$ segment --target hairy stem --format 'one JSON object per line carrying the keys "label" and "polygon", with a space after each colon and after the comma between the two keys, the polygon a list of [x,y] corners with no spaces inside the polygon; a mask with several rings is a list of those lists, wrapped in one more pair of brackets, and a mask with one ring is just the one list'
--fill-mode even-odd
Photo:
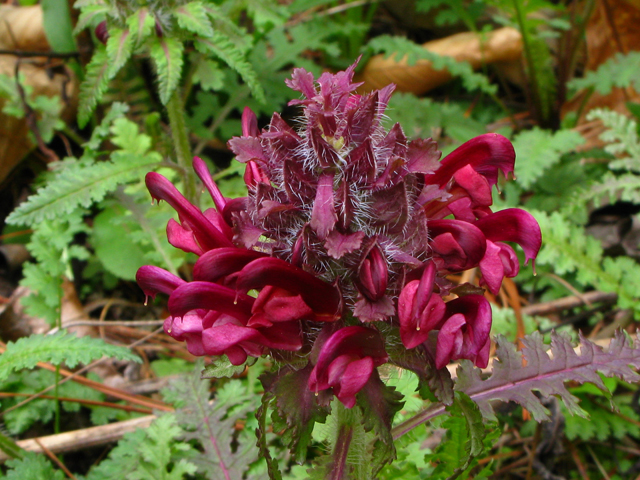
{"label": "hairy stem", "polygon": [[347,458],[354,432],[354,412],[342,405],[342,403],[336,402],[334,408],[338,421],[338,430],[332,453],[332,458],[331,469],[327,478],[331,480],[342,480],[348,478],[349,470],[347,463]]}
{"label": "hairy stem", "polygon": [[184,187],[185,197],[197,206],[197,194],[194,174],[191,167],[192,163],[191,152],[184,113],[184,106],[178,89],[175,89],[167,105],[167,111],[178,164],[183,170]]}

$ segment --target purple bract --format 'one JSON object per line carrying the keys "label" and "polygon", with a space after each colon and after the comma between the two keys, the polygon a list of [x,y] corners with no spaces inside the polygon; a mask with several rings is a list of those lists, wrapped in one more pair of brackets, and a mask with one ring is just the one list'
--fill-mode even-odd
{"label": "purple bract", "polygon": [[267,128],[259,131],[255,115],[247,108],[242,116],[243,135],[228,142],[238,161],[246,163],[247,198],[225,199],[210,176],[202,159],[194,158],[194,167],[217,206],[202,213],[184,197],[165,177],[150,172],[145,180],[153,198],[167,201],[178,213],[179,221],[170,220],[166,232],[171,245],[199,256],[190,283],[152,266],[141,267],[137,278],[146,295],[168,294],[170,316],[165,323],[166,333],[185,342],[193,355],[227,355],[233,364],[241,364],[250,356],[273,355],[281,361],[311,366],[308,387],[312,393],[330,389],[348,407],[355,406],[357,393],[372,379],[375,368],[390,360],[385,348],[391,342],[406,349],[427,349],[430,341],[435,344],[435,355],[423,355],[439,370],[452,360],[469,359],[481,368],[487,365],[490,343],[491,309],[488,301],[476,292],[455,298],[447,275],[478,267],[483,285],[496,295],[504,277],[516,276],[520,266],[513,248],[504,242],[518,243],[524,250],[526,261],[535,259],[542,241],[539,227],[533,216],[517,208],[492,213],[492,189],[500,176],[513,172],[515,153],[509,140],[497,134],[484,134],[469,141],[440,161],[440,153],[432,139],[408,141],[398,123],[388,131],[380,123],[394,86],[365,95],[354,94],[353,66],[338,74],[323,73],[317,81],[304,69],[295,69],[287,85],[304,96],[289,103],[302,106],[304,115],[298,129],[291,128],[276,112]]}

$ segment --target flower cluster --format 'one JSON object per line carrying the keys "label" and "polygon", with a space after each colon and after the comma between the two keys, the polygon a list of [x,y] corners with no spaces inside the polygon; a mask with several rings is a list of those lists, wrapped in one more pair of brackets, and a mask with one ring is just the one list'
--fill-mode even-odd
{"label": "flower cluster", "polygon": [[385,343],[399,336],[404,348],[430,350],[428,357],[439,370],[452,360],[468,359],[483,368],[487,365],[490,345],[491,307],[478,288],[454,288],[447,275],[478,267],[482,285],[497,294],[504,277],[514,277],[519,271],[518,257],[506,241],[521,245],[527,261],[534,259],[541,245],[540,227],[530,214],[515,208],[492,213],[492,190],[501,172],[506,176],[514,170],[515,153],[509,140],[497,134],[486,134],[470,140],[440,161],[441,154],[432,139],[408,141],[398,123],[387,132],[381,123],[393,86],[365,95],[354,94],[353,67],[337,74],[323,73],[317,81],[304,69],[295,69],[287,85],[305,97],[290,103],[304,107],[298,130],[290,127],[276,112],[267,128],[260,131],[254,114],[246,108],[242,119],[243,135],[228,142],[238,161],[246,163],[247,198],[224,199],[201,159],[194,158],[194,169],[213,198],[216,208],[202,212],[183,197],[167,179],[156,173],[148,173],[145,183],[154,199],[167,201],[178,213],[179,221],[169,220],[167,235],[171,245],[199,256],[190,283],[154,266],[141,267],[136,278],[146,295],[169,294],[169,316],[164,331],[185,343],[193,355],[226,355],[236,366],[251,358],[269,354],[284,360],[293,356],[309,365],[308,389],[314,393],[330,389],[347,408],[356,404],[356,394],[376,375],[376,367],[389,361]]}

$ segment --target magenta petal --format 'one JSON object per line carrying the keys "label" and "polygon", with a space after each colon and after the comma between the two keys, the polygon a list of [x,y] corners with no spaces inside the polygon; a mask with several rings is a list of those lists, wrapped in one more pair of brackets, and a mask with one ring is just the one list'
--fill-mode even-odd
{"label": "magenta petal", "polygon": [[341,303],[341,294],[336,288],[311,274],[281,259],[268,257],[258,259],[246,265],[238,276],[236,285],[238,289],[245,292],[254,289],[260,289],[267,285],[281,288],[295,294],[300,294],[305,303],[310,306],[316,315],[326,316],[326,321],[333,321],[340,315]]}
{"label": "magenta petal", "polygon": [[340,355],[348,354],[360,357],[373,357],[375,366],[383,365],[388,359],[384,346],[383,340],[379,332],[370,328],[358,326],[348,326],[340,329],[331,336],[323,345],[316,364],[317,369],[326,373],[331,362]]}
{"label": "magenta petal", "polygon": [[194,281],[177,288],[171,295],[168,304],[169,310],[174,317],[180,317],[192,310],[199,309],[211,310],[228,314],[242,321],[248,320],[251,315],[251,310],[254,300],[253,298],[226,287],[214,283],[198,281]]}
{"label": "magenta petal", "polygon": [[260,330],[264,338],[264,345],[272,349],[291,351],[296,351],[302,348],[301,328],[300,323],[301,322],[296,321],[292,322],[286,322],[276,323],[271,327]]}
{"label": "magenta petal", "polygon": [[146,175],[145,180],[146,185],[153,198],[159,200],[165,200],[178,212],[181,222],[187,222],[193,231],[196,238],[201,247],[205,250],[209,250],[215,248],[229,246],[233,246],[230,240],[223,235],[218,229],[214,227],[211,223],[198,208],[193,205],[163,176],[154,172],[151,172]]}
{"label": "magenta petal", "polygon": [[173,219],[169,219],[166,229],[167,237],[169,244],[186,252],[190,252],[199,255],[203,255],[204,251],[197,242],[192,231],[185,228]]}
{"label": "magenta petal", "polygon": [[443,325],[438,334],[436,349],[436,368],[440,369],[446,366],[455,357],[454,353],[456,344],[458,339],[456,337],[461,337],[460,330],[466,323],[463,315],[457,314],[449,318]]}
{"label": "magenta petal", "polygon": [[372,357],[366,357],[359,360],[355,360],[348,364],[341,377],[337,387],[334,387],[334,391],[338,399],[348,408],[355,406],[356,400],[355,396],[364,386],[370,378],[374,368],[374,363]]}
{"label": "magenta petal", "polygon": [[153,266],[147,265],[139,268],[136,274],[136,281],[145,294],[145,296],[155,297],[157,293],[163,293],[169,295],[177,288],[186,283],[184,280],[161,268]]}
{"label": "magenta petal", "polygon": [[266,286],[262,290],[253,305],[252,312],[254,313],[264,312],[270,322],[286,322],[308,318],[312,316],[313,312],[309,306],[304,301],[300,295],[291,295],[285,290],[276,287]]}
{"label": "magenta petal", "polygon": [[201,281],[215,282],[233,273],[238,272],[253,260],[267,256],[264,253],[253,250],[237,248],[218,248],[207,252],[198,259],[193,270],[193,276],[194,280]]}
{"label": "magenta petal", "polygon": [[435,253],[434,261],[441,263],[440,268],[453,272],[462,271],[477,266],[484,255],[486,248],[486,239],[482,231],[474,225],[464,221],[444,219],[446,220],[432,220],[428,222],[429,232],[432,238],[431,245]]}
{"label": "magenta petal", "polygon": [[473,169],[485,176],[493,187],[497,182],[499,169],[505,176],[513,170],[515,159],[515,151],[510,141],[500,134],[488,133],[474,138],[466,142],[451,153],[440,162],[440,168],[432,175],[427,178],[427,182],[443,187],[447,184],[457,171],[467,165],[471,165]]}
{"label": "magenta petal", "polygon": [[484,258],[480,261],[479,266],[484,281],[491,292],[495,295],[497,295],[501,287],[504,276],[504,266],[500,254],[501,250],[499,246],[490,241],[487,241],[487,246]]}
{"label": "magenta petal", "polygon": [[468,324],[472,327],[473,333],[469,346],[470,350],[476,354],[486,342],[486,340],[489,336],[492,323],[492,316],[491,307],[488,301],[484,296],[472,294],[457,298],[447,303],[447,315],[452,315],[460,313],[464,315]]}
{"label": "magenta petal", "polygon": [[213,180],[209,171],[204,161],[198,157],[193,157],[193,166],[195,171],[209,192],[215,204],[216,208],[219,212],[222,212],[226,204],[226,200]]}
{"label": "magenta petal", "polygon": [[529,213],[520,209],[512,208],[493,213],[482,218],[473,224],[483,232],[487,239],[494,242],[503,241],[508,241],[517,243],[523,248],[526,258],[525,264],[531,259],[535,259],[541,246],[541,233],[539,225],[533,216]]}

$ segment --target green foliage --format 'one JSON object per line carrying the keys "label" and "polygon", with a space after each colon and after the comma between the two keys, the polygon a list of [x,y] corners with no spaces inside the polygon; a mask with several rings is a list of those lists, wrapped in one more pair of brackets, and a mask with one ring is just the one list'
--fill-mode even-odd
{"label": "green foliage", "polygon": [[245,370],[247,364],[239,365],[233,365],[225,354],[213,359],[213,361],[203,369],[201,376],[203,379],[218,378],[229,378],[241,373]]}
{"label": "green foliage", "polygon": [[176,407],[175,417],[182,430],[178,438],[191,442],[197,442],[205,452],[190,459],[192,464],[209,479],[241,479],[249,467],[258,457],[258,452],[251,434],[244,430],[236,434],[234,427],[238,421],[245,420],[249,412],[254,412],[257,406],[257,397],[250,394],[243,383],[231,381],[219,390],[215,400],[210,403],[209,383],[201,380],[199,373],[201,366],[197,366],[195,373],[175,381],[164,391],[165,399],[174,402]]}
{"label": "green foliage", "polygon": [[119,185],[142,177],[144,173],[154,168],[162,159],[156,151],[149,151],[151,140],[149,136],[140,132],[136,124],[126,118],[116,118],[111,126],[112,142],[121,148],[111,153],[111,161],[97,161],[90,156],[79,159],[69,158],[43,188],[13,211],[7,219],[7,223],[35,225],[46,219],[60,218],[71,213],[80,206],[85,208],[102,199]]}
{"label": "green foliage", "polygon": [[54,324],[60,319],[60,308],[62,296],[62,285],[65,277],[69,279],[73,278],[70,263],[72,259],[86,259],[88,255],[87,250],[78,245],[70,245],[76,234],[86,231],[81,216],[82,212],[77,210],[65,219],[57,222],[49,221],[42,221],[34,231],[27,246],[32,256],[36,259],[38,263],[28,263],[23,266],[23,277],[20,284],[30,289],[30,295],[23,298],[22,303],[26,308],[28,313],[32,316],[45,319],[49,324]]}
{"label": "green foliage", "polygon": [[7,461],[6,464],[11,469],[5,475],[1,477],[7,480],[62,480],[66,478],[63,472],[54,469],[50,462],[41,455],[31,452],[26,452],[23,458],[19,459],[12,459]]}
{"label": "green foliage", "polygon": [[[49,97],[45,95],[34,95],[32,86],[28,85],[23,74],[19,72],[18,79],[0,73],[0,97],[3,113],[18,118],[25,118],[26,110],[31,109],[35,116],[36,126],[44,142],[50,142],[56,130],[64,128],[64,122],[59,118],[64,104],[58,96]],[[34,134],[30,130],[29,135],[32,144],[37,144]],[[25,93],[21,95],[20,88]]]}
{"label": "green foliage", "polygon": [[562,155],[573,150],[584,143],[583,137],[577,132],[570,130],[561,130],[554,133],[536,127],[531,130],[524,131],[515,136],[513,143],[517,155],[516,168],[517,183],[525,189],[529,189],[535,181],[543,177],[547,171],[558,163]]}
{"label": "green foliage", "polygon": [[91,470],[84,480],[182,480],[185,475],[195,473],[197,467],[187,459],[197,454],[193,447],[187,443],[178,441],[182,431],[178,425],[174,414],[165,414],[157,419],[146,429],[139,429],[124,435],[116,447],[110,452],[109,457]]}
{"label": "green foliage", "polygon": [[7,344],[6,350],[0,357],[0,379],[5,379],[13,371],[25,368],[34,368],[38,362],[47,362],[57,365],[64,363],[71,369],[79,363],[87,364],[96,359],[105,356],[126,360],[140,362],[139,357],[126,348],[108,344],[101,339],[89,337],[78,337],[72,334],[61,331],[51,335],[32,335]]}
{"label": "green foliage", "polygon": [[[38,422],[45,424],[52,420],[56,411],[56,401],[51,399],[39,398],[23,406],[4,413],[3,418],[6,427],[11,434],[16,435],[25,431]],[[1,391],[31,395],[55,384],[55,373],[42,369],[35,369],[11,373],[8,377],[0,382]],[[59,397],[75,398],[87,400],[104,401],[104,395],[93,389],[74,382],[66,382],[58,387],[58,393]],[[78,412],[81,407],[81,403],[64,401],[60,404],[65,412]],[[6,410],[12,407],[25,398],[21,396],[2,399],[2,407]],[[99,408],[103,409],[102,414],[114,416],[114,410],[106,407],[98,407],[90,406],[92,413],[92,421],[94,411]],[[121,414],[129,415],[120,410],[115,410]]]}
{"label": "green foliage", "polygon": [[[228,2],[222,7],[199,1],[175,4],[168,6],[156,4],[140,7],[135,4],[113,4],[107,7],[99,0],[89,0],[79,3],[81,14],[77,30],[90,26],[95,26],[100,19],[106,19],[109,36],[106,47],[97,50],[87,68],[86,79],[81,88],[79,112],[79,125],[85,126],[97,105],[103,98],[110,83],[129,61],[134,51],[150,57],[155,65],[160,101],[166,106],[180,83],[184,61],[185,43],[193,43],[203,55],[198,61],[211,63],[219,60],[239,73],[259,101],[264,101],[264,92],[255,72],[246,59],[254,38],[230,20],[230,14],[239,2]],[[263,6],[258,8],[250,1],[246,8],[262,23],[262,16],[272,10]]]}
{"label": "green foliage", "polygon": [[486,434],[480,411],[473,401],[466,395],[456,392],[455,402],[447,409],[451,416],[444,421],[442,426],[447,429],[445,440],[439,447],[434,454],[426,457],[437,465],[430,478],[458,478],[458,475],[468,469],[473,461],[478,459],[484,450],[484,441]]}
{"label": "green foliage", "polygon": [[630,86],[638,87],[637,80],[640,75],[640,52],[632,51],[626,54],[618,53],[600,65],[596,71],[588,71],[583,78],[575,78],[568,83],[568,87],[574,90],[587,89],[593,89],[604,96],[610,93],[614,87],[623,88]]}
{"label": "green foliage", "polygon": [[48,42],[54,51],[62,53],[75,52],[76,48],[72,33],[73,29],[69,7],[69,2],[64,0],[43,0],[39,3],[42,7],[43,17],[43,26]]}
{"label": "green foliage", "polygon": [[405,60],[409,65],[413,65],[419,60],[426,60],[430,61],[435,69],[440,70],[446,68],[453,76],[460,77],[466,89],[471,91],[475,90],[479,90],[485,93],[494,94],[496,91],[496,86],[491,84],[486,76],[482,74],[475,73],[469,63],[465,62],[460,62],[450,57],[442,56],[427,50],[421,46],[403,37],[385,35],[381,35],[372,39],[367,45],[367,50],[371,53],[385,53],[387,57],[392,56],[398,61]]}
{"label": "green foliage", "polygon": [[416,98],[413,94],[401,93],[395,93],[390,101],[387,114],[392,122],[399,122],[408,138],[424,138],[441,136],[445,135],[461,143],[480,134],[486,133],[486,128],[482,123],[466,115],[464,107],[457,103],[446,103],[436,102],[428,98]]}

